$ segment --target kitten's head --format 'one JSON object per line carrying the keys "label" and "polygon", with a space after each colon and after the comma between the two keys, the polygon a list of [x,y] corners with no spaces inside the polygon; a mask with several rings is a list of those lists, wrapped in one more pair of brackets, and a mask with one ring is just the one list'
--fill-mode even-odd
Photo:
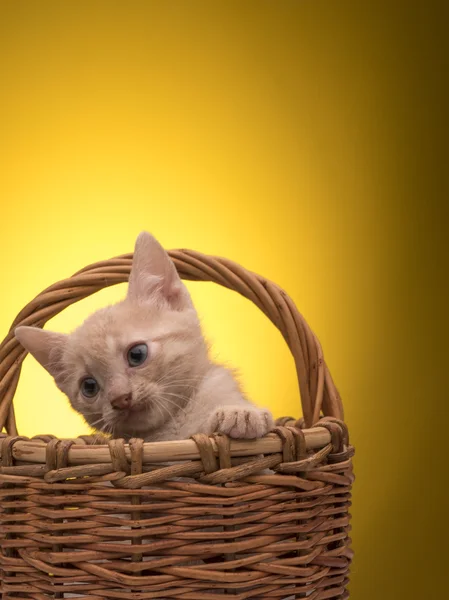
{"label": "kitten's head", "polygon": [[57,385],[68,397],[72,405],[93,428],[124,437],[138,436],[161,428],[177,410],[181,410],[192,395],[199,380],[208,368],[207,347],[201,332],[200,324],[189,294],[167,253],[149,233],[142,233],[137,240],[126,299],[118,304],[99,310],[88,318],[79,328],[69,335],[24,326],[16,328],[15,335],[19,341],[54,378]]}

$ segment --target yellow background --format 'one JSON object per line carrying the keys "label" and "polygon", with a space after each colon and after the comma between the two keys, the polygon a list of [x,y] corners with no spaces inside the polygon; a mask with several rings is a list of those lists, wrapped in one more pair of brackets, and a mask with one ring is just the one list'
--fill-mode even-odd
{"label": "yellow background", "polygon": [[[292,296],[323,344],[326,358],[345,403],[347,420],[357,452],[353,516],[355,557],[350,596],[356,600],[441,598],[447,576],[447,500],[439,484],[448,473],[441,441],[446,438],[446,317],[448,283],[446,258],[447,172],[442,156],[445,145],[445,105],[438,88],[446,76],[444,9],[427,2],[415,9],[410,3],[293,1],[127,1],[28,2],[0,1],[0,248],[1,264],[0,329],[5,335],[17,311],[45,287],[89,263],[132,250],[135,236],[144,228],[154,233],[166,247],[185,247],[231,258],[277,282]],[[218,358],[240,368],[247,392],[260,404],[269,404],[276,416],[300,413],[293,364],[278,333],[244,298],[208,284],[189,285]],[[28,435],[50,432],[68,437],[85,430],[42,368],[27,358],[16,401],[19,432]],[[97,307],[123,296],[122,285],[76,305],[50,322],[53,328],[67,332]]]}

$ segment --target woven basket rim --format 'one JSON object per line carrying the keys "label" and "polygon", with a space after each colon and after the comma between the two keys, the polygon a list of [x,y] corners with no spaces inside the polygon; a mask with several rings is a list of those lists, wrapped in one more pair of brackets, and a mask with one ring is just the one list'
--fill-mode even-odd
{"label": "woven basket rim", "polygon": [[[0,434],[0,441],[14,440],[14,459],[40,464],[46,464],[45,449],[49,441],[54,440],[67,442],[71,443],[68,460],[68,464],[91,464],[104,463],[110,461],[108,443],[96,443],[95,436],[84,436],[76,438],[60,438],[48,435],[36,436],[30,439],[23,436],[9,436],[5,434]],[[143,442],[144,463],[160,463],[170,461],[181,461],[199,459],[200,455],[197,447],[192,439],[151,442]],[[246,457],[261,454],[267,455],[281,452],[283,447],[281,439],[272,432],[256,440],[230,440],[230,455],[234,457]],[[326,428],[319,426],[302,430],[308,450],[316,450],[324,447],[332,441],[330,433]],[[212,446],[217,453],[217,448],[213,436],[210,436]],[[124,442],[124,448],[129,455],[130,443]],[[2,459],[2,446],[0,442],[0,464]]]}

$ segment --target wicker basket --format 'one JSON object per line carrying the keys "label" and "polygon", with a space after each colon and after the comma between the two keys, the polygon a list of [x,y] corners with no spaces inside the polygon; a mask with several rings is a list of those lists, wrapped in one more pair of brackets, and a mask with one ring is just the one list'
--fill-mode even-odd
{"label": "wicker basket", "polygon": [[18,324],[40,326],[69,305],[105,287],[127,281],[133,258],[130,254],[92,265],[41,293],[17,317],[10,332],[0,347],[0,430],[7,429],[1,440],[0,499],[1,594],[2,599],[48,599],[78,597],[86,600],[171,598],[197,600],[216,600],[226,595],[238,600],[267,598],[278,599],[306,598],[316,600],[348,598],[347,585],[351,557],[349,530],[353,448],[349,444],[341,402],[322,356],[321,346],[287,295],[279,287],[227,260],[180,249],[169,253],[183,279],[211,281],[234,290],[253,301],[281,331],[294,356],[302,399],[303,419],[280,418],[274,431],[259,441],[230,440],[225,436],[198,435],[186,441],[147,443],[86,436],[69,440],[43,434],[30,439],[18,436],[12,401],[26,353],[11,333]]}

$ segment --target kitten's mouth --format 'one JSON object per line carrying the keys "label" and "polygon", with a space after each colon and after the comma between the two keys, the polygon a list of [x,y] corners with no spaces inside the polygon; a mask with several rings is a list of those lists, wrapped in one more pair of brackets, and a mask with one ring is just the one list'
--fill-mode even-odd
{"label": "kitten's mouth", "polygon": [[141,403],[140,403],[133,405],[124,409],[120,409],[117,414],[126,415],[145,411],[145,405]]}
{"label": "kitten's mouth", "polygon": [[147,423],[148,419],[145,413],[148,411],[148,404],[144,401],[137,401],[131,405],[123,408],[115,409],[111,412],[109,412],[108,417],[105,419],[106,429],[113,433],[114,437],[121,436],[126,437],[132,435],[138,436],[140,432],[145,431],[148,427]]}
{"label": "kitten's mouth", "polygon": [[137,414],[142,412],[146,410],[146,406],[144,402],[135,402],[134,404],[124,407],[118,408],[114,408],[114,413],[119,421],[127,420]]}

